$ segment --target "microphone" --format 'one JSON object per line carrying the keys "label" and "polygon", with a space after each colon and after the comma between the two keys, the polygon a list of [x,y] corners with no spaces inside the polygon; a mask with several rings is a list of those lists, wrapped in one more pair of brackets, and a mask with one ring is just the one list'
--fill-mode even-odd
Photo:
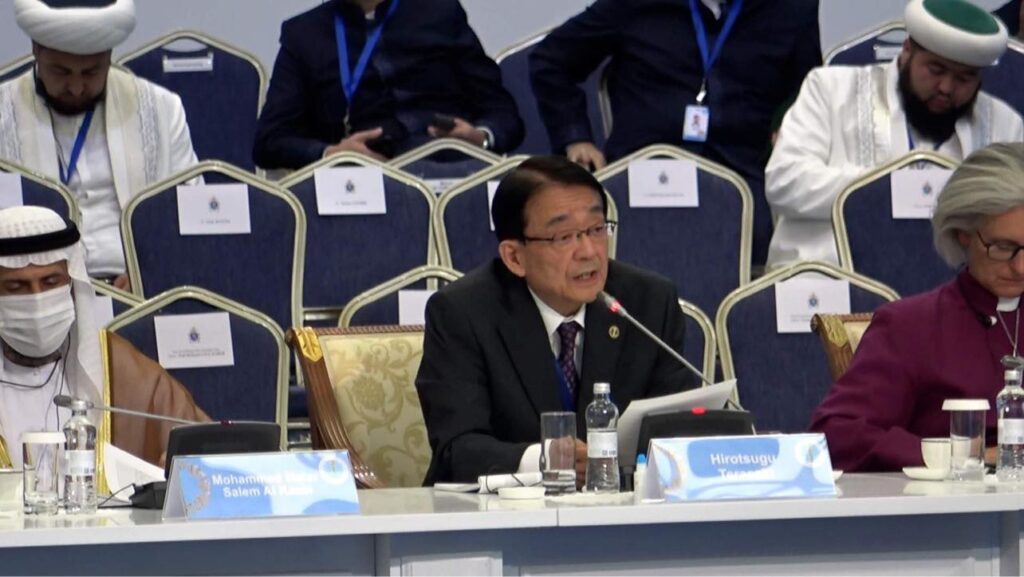
{"label": "microphone", "polygon": [[58,395],[53,398],[54,404],[58,407],[70,409],[73,403],[77,402],[84,404],[86,409],[92,409],[114,413],[116,413],[186,425],[201,424],[197,421],[193,421],[174,417],[137,411],[126,409],[103,405],[98,405],[86,399],[79,399],[66,395]]}
{"label": "microphone", "polygon": [[[598,296],[601,301],[612,313],[625,319],[642,333],[650,339],[673,358],[682,364],[690,371],[697,376],[707,385],[715,384],[681,355],[631,315],[618,300],[605,291],[601,291]],[[731,405],[738,410],[744,410],[739,404],[731,399],[727,399],[727,405]]]}

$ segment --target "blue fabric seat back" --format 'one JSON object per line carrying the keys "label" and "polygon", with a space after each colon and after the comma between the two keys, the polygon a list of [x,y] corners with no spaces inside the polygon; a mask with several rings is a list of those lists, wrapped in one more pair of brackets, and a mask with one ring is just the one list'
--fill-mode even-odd
{"label": "blue fabric seat back", "polygon": [[[399,302],[398,291],[386,294],[379,299],[368,303],[358,309],[349,322],[349,326],[394,325],[400,325]],[[422,280],[405,287],[401,290],[423,290],[427,288],[427,280]]]}
{"label": "blue fabric seat back", "polygon": [[847,65],[856,66],[880,63],[891,61],[900,50],[906,36],[905,29],[901,25],[893,28],[887,26],[868,34],[861,38],[850,42],[848,46],[841,47],[829,55],[825,65]]}
{"label": "blue fabric seat back", "polygon": [[734,184],[719,176],[698,168],[699,208],[630,208],[629,203],[628,169],[601,180],[618,208],[619,227],[616,232],[615,258],[659,273],[669,278],[676,285],[680,298],[685,299],[712,316],[725,296],[740,285],[741,239],[743,224],[743,200]]}
{"label": "blue fabric seat back", "polygon": [[481,159],[465,156],[460,158],[446,161],[428,157],[414,161],[401,167],[402,170],[422,180],[428,181],[433,180],[462,180],[491,165]]}
{"label": "blue fabric seat back", "polygon": [[[929,290],[949,280],[953,273],[948,265],[939,257],[934,248],[931,221],[927,219],[892,219],[891,182],[888,175],[883,175],[850,195],[842,206],[854,271],[890,286],[904,297]],[[940,194],[937,186],[934,194]]]}
{"label": "blue fabric seat back", "polygon": [[[276,421],[278,382],[278,349],[274,335],[263,326],[240,316],[229,313],[235,366],[181,369],[171,369],[167,371],[189,390],[197,404],[214,420],[245,420]],[[163,315],[198,314],[224,311],[207,303],[186,297],[168,304],[159,310],[118,329],[117,333],[132,343],[138,350],[154,360],[158,359],[153,317]]]}
{"label": "blue fabric seat back", "polygon": [[251,225],[251,234],[181,236],[179,230],[176,187],[172,186],[138,203],[129,218],[145,297],[149,298],[169,289],[184,285],[193,285],[203,287],[268,315],[280,326],[292,326],[300,321],[292,317],[292,284],[298,226],[296,216],[287,200],[247,184]]}
{"label": "blue fabric seat back", "polygon": [[1020,114],[1024,114],[1024,45],[1018,44],[1011,44],[999,61],[998,65],[984,70],[981,88],[987,93],[1004,101]]}
{"label": "blue fabric seat back", "polygon": [[[500,55],[497,59],[502,75],[503,85],[514,99],[525,128],[525,136],[523,141],[513,154],[537,155],[542,154],[564,154],[564,151],[553,151],[547,130],[541,118],[530,81],[528,59],[535,46],[543,37],[516,51]],[[600,81],[605,66],[603,62],[587,79],[581,86],[586,94],[588,111],[594,143],[599,149],[603,149],[606,138],[600,115],[599,95]]]}
{"label": "blue fabric seat back", "polygon": [[[777,333],[775,291],[773,286],[769,286],[737,302],[731,309],[726,320],[729,337],[729,343],[741,405],[752,413],[759,432],[779,431],[793,433],[806,431],[812,413],[824,397],[832,382],[824,352],[818,336],[811,332],[795,334],[781,334]],[[872,312],[887,300],[881,296],[852,284],[850,284],[851,310],[858,312]]]}
{"label": "blue fabric seat back", "polygon": [[410,269],[426,264],[432,239],[430,229],[431,207],[420,189],[384,174],[386,214],[364,215],[320,216],[317,211],[315,179],[311,173],[308,178],[291,184],[290,189],[303,206],[307,221],[307,258],[305,266],[303,307],[331,307],[340,309],[355,296]]}
{"label": "blue fabric seat back", "polygon": [[48,208],[56,212],[63,217],[69,219],[71,218],[71,208],[68,203],[67,198],[56,189],[41,182],[22,176],[20,180],[21,184],[23,205],[32,206],[40,206]]}
{"label": "blue fabric seat back", "polygon": [[[453,269],[461,271],[470,271],[498,256],[498,244],[494,232],[490,227],[490,212],[487,183],[483,182],[451,198],[445,207],[442,215]],[[493,180],[500,180],[500,176]]]}
{"label": "blue fabric seat back", "polygon": [[[252,151],[262,88],[261,72],[249,60],[207,44],[203,49],[189,52],[172,51],[159,47],[120,63],[139,76],[167,88],[181,97],[195,150],[199,160],[222,160],[251,172],[255,170]],[[213,56],[213,69],[208,71],[164,72],[164,61],[206,57]],[[221,175],[212,174],[210,182],[223,181]]]}

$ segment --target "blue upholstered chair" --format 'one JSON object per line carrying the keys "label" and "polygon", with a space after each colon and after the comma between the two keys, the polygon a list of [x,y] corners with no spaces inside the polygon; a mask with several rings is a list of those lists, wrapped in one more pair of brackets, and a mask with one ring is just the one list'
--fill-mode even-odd
{"label": "blue upholstered chair", "polygon": [[351,326],[384,325],[399,325],[400,320],[398,291],[409,289],[436,290],[442,283],[446,284],[461,277],[462,273],[452,269],[438,266],[421,266],[404,273],[364,292],[351,300],[342,311],[338,326],[344,328]]}
{"label": "blue upholstered chair", "polygon": [[[525,137],[521,145],[513,152],[517,154],[561,154],[565,151],[553,151],[551,145],[547,130],[541,119],[530,81],[528,59],[533,50],[549,33],[545,30],[498,52],[495,59],[501,69],[503,84],[514,99],[525,126]],[[605,64],[601,64],[581,86],[586,93],[588,111],[591,122],[591,131],[595,144],[599,149],[603,148],[610,125],[602,123],[602,110],[598,94]]]}
{"label": "blue upholstered chair", "polygon": [[[606,167],[595,175],[614,201],[619,225],[612,240],[614,258],[660,273],[674,282],[680,297],[713,314],[727,293],[750,281],[753,205],[750,191],[742,178],[727,168],[671,146],[655,145],[640,150]],[[693,160],[696,164],[700,207],[692,208],[631,208],[628,171],[632,161],[649,159]]]}
{"label": "blue upholstered chair", "polygon": [[[955,169],[957,162],[932,152],[919,151],[907,155],[869,172],[846,188],[837,198],[833,205],[833,225],[840,266],[884,283],[902,295],[910,295],[931,289],[948,280],[953,273],[933,248],[933,237],[930,219],[894,219],[892,215],[891,194],[891,175],[894,171],[912,166]],[[936,197],[941,190],[934,190]]]}
{"label": "blue upholstered chair", "polygon": [[[134,294],[147,298],[182,285],[200,286],[266,314],[280,326],[298,326],[302,323],[299,305],[305,249],[305,218],[300,204],[288,191],[237,168],[218,162],[203,162],[194,167],[148,188],[131,200],[124,210],[121,225],[128,269]],[[251,230],[250,234],[180,235],[177,186],[199,178],[244,185],[248,193]],[[217,210],[211,200],[211,211]]]}
{"label": "blue upholstered chair", "polygon": [[390,165],[424,181],[438,196],[462,180],[501,161],[502,157],[461,140],[446,138],[433,141],[392,159]]}
{"label": "blue upholstered chair", "polygon": [[58,182],[21,166],[0,159],[0,172],[19,175],[22,195],[22,204],[33,206],[42,206],[53,210],[62,216],[80,225],[80,212],[72,193],[64,186]]}
{"label": "blue upholstered chair", "polygon": [[775,271],[731,293],[723,302],[716,316],[716,329],[724,378],[738,378],[737,390],[740,403],[753,414],[757,428],[761,431],[780,431],[789,433],[805,431],[813,411],[824,397],[832,382],[828,365],[817,335],[812,332],[808,321],[808,332],[780,334],[777,330],[775,284],[802,275],[814,273],[835,279],[849,280],[851,311],[872,312],[880,305],[898,298],[895,292],[878,282],[824,263],[805,262]]}
{"label": "blue upholstered chair", "polygon": [[1016,110],[1019,114],[1024,114],[1024,43],[1016,39],[1011,38],[1007,50],[1000,59],[997,66],[986,69],[983,73],[982,90],[1004,101]]}
{"label": "blue upholstered chair", "polygon": [[890,21],[878,26],[844,42],[825,55],[824,65],[864,65],[891,61],[900,52],[902,44],[906,37],[905,27],[902,21]]}
{"label": "blue upholstered chair", "polygon": [[434,226],[442,254],[441,265],[461,271],[469,271],[497,257],[497,240],[490,226],[490,208],[488,194],[488,183],[500,181],[508,173],[520,164],[526,157],[518,156],[509,158],[466,179],[443,194],[439,200],[434,215]]}
{"label": "blue upholstered chair", "polygon": [[679,305],[686,319],[683,349],[683,356],[702,372],[710,380],[715,381],[716,366],[717,342],[712,321],[702,310],[683,299],[679,299]]}
{"label": "blue upholstered chair", "polygon": [[282,329],[266,315],[202,288],[183,286],[161,294],[116,317],[107,329],[129,341],[141,352],[157,361],[158,357],[154,317],[224,312],[229,316],[234,362],[234,366],[168,369],[169,373],[188,389],[199,407],[214,420],[254,420],[275,422],[282,426],[282,447],[286,428],[288,356]]}
{"label": "blue upholstered chair", "polygon": [[[252,155],[257,118],[266,91],[267,77],[258,59],[254,56],[202,33],[191,31],[177,31],[162,37],[120,58],[118,62],[139,76],[165,87],[181,96],[189,124],[193,145],[200,160],[220,160],[250,171],[256,171]],[[175,45],[185,45],[181,50],[175,49]]]}
{"label": "blue upholstered chair", "polygon": [[0,65],[0,84],[14,78],[29,70],[34,65],[34,57],[30,54],[26,54],[12,61]]}
{"label": "blue upholstered chair", "polygon": [[[436,201],[435,196],[423,182],[405,173],[356,153],[340,153],[297,171],[281,182],[281,186],[290,190],[304,208],[307,224],[307,244],[311,247],[305,269],[302,298],[306,324],[336,325],[341,310],[352,298],[377,285],[417,266],[436,263],[440,259],[432,225],[432,215]],[[315,174],[318,170],[345,166],[380,167],[383,173],[387,214],[369,215],[319,215],[317,207]]]}
{"label": "blue upholstered chair", "polygon": [[114,317],[118,316],[137,306],[142,304],[144,300],[133,294],[117,288],[103,281],[93,280],[92,284],[97,297],[110,298],[112,311]]}

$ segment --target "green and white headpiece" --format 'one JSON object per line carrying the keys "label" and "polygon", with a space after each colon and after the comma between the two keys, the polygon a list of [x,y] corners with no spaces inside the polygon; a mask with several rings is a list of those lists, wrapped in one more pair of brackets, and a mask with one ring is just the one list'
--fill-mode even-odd
{"label": "green and white headpiece", "polygon": [[1006,27],[1000,20],[983,9],[965,0],[910,0],[905,10],[905,23],[909,36],[926,50],[958,63],[978,68],[993,66],[1007,49],[1008,37]]}

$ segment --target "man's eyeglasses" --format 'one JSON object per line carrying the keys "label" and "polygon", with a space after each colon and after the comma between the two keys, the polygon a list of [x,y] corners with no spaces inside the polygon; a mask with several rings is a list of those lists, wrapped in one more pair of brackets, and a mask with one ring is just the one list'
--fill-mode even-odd
{"label": "man's eyeglasses", "polygon": [[1022,249],[1024,249],[1024,245],[1020,245],[1012,242],[1000,241],[989,243],[981,236],[980,231],[976,231],[977,236],[986,249],[989,258],[997,261],[1006,262],[1013,260]]}
{"label": "man's eyeglasses", "polygon": [[607,221],[584,229],[562,233],[549,237],[535,237],[523,236],[522,240],[525,242],[549,242],[554,249],[567,249],[575,245],[585,235],[592,240],[603,240],[614,234],[617,224],[615,221]]}

